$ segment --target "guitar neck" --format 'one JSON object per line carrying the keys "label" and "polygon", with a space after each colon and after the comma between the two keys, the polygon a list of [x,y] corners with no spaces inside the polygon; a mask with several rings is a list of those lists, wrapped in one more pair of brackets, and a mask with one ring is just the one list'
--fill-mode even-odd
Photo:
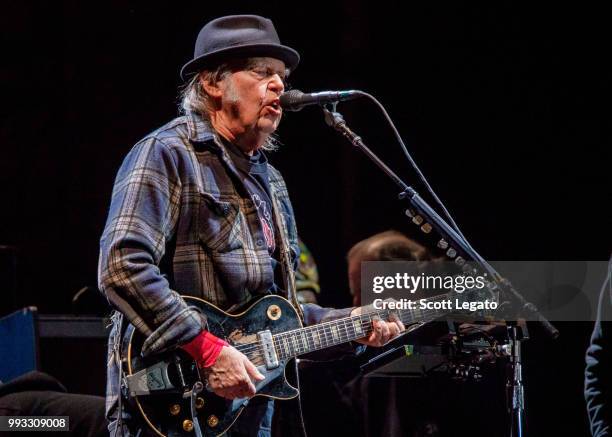
{"label": "guitar neck", "polygon": [[[369,311],[363,314],[339,319],[278,334],[273,336],[275,346],[280,359],[287,359],[362,338],[372,333],[372,321],[376,319],[388,320],[391,313],[395,313],[400,320],[406,325],[413,323],[433,320],[449,312],[438,309],[423,309],[415,308],[411,309],[390,310],[386,309]],[[449,294],[444,294],[423,300],[427,302],[441,302],[449,299]]]}

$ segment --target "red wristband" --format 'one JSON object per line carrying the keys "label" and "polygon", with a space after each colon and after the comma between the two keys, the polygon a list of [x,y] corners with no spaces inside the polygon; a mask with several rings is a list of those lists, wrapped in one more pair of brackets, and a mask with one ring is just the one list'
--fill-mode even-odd
{"label": "red wristband", "polygon": [[203,331],[188,343],[181,346],[182,348],[192,356],[199,366],[204,368],[212,366],[216,361],[221,351],[223,346],[228,346],[227,342],[215,336],[207,331]]}

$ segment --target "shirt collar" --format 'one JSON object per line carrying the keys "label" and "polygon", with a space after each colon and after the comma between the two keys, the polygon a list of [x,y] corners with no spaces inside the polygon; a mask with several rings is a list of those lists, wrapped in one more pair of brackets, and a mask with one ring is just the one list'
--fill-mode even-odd
{"label": "shirt collar", "polygon": [[187,112],[186,116],[188,133],[188,137],[191,142],[202,143],[210,142],[214,144],[215,134],[211,126],[202,116],[195,112]]}
{"label": "shirt collar", "polygon": [[199,114],[195,112],[187,112],[186,115],[188,134],[188,138],[192,143],[204,145],[219,154],[221,158],[235,175],[238,175],[238,172],[226,149],[226,147],[218,134],[214,130],[208,121]]}

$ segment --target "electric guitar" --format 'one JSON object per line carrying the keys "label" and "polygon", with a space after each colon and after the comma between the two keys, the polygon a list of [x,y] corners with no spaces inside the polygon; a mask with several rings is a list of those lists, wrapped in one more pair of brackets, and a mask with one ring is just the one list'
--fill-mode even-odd
{"label": "electric guitar", "polygon": [[[298,390],[289,384],[285,377],[285,367],[290,359],[311,352],[365,337],[371,332],[372,322],[376,317],[387,321],[393,312],[407,326],[414,323],[430,321],[449,314],[448,310],[428,309],[376,310],[311,326],[303,327],[297,312],[289,301],[279,296],[270,295],[257,300],[245,311],[239,314],[230,314],[198,298],[183,296],[187,303],[200,308],[207,317],[209,331],[216,336],[224,339],[248,358],[266,378],[255,383],[256,395],[277,399],[289,399],[298,396]],[[228,431],[248,403],[250,398],[226,399],[206,390],[206,379],[192,358],[180,349],[143,358],[140,353],[144,337],[130,324],[124,334],[122,353],[129,397],[152,431],[159,436],[193,435],[210,437],[220,435]],[[466,301],[468,293],[436,296],[425,301],[432,302],[461,298]]]}

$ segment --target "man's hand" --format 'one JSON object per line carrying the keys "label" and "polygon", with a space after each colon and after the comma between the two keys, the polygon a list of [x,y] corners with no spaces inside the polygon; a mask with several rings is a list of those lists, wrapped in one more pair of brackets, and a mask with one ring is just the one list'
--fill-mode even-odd
{"label": "man's hand", "polygon": [[[355,341],[362,344],[370,346],[378,347],[382,346],[405,331],[405,327],[399,318],[393,314],[392,314],[390,322],[386,322],[382,320],[372,320],[372,330],[371,334]],[[361,308],[356,308],[351,312],[351,316],[360,315],[361,313]]]}
{"label": "man's hand", "polygon": [[249,360],[246,356],[233,347],[229,346],[224,346],[214,364],[207,369],[208,386],[218,395],[228,399],[240,398],[253,396],[256,392],[256,390],[252,380],[260,381],[266,379]]}

